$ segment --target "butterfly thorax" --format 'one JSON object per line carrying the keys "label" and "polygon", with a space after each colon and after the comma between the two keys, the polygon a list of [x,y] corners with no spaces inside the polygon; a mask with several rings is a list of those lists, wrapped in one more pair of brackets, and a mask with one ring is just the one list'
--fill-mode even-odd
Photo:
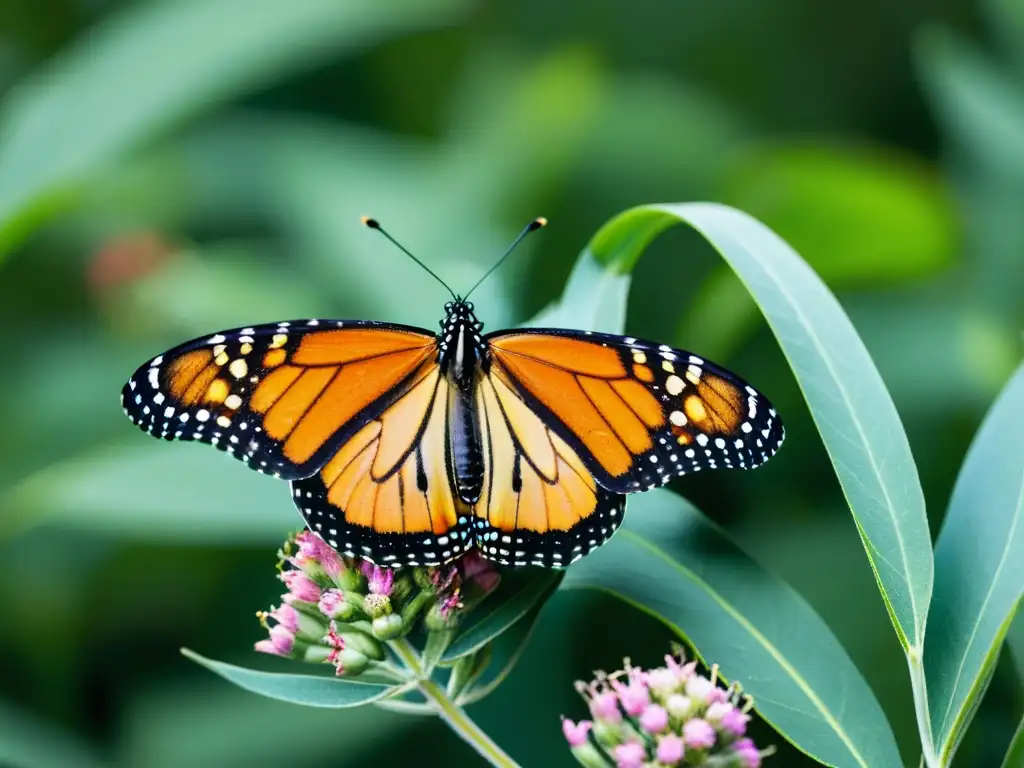
{"label": "butterfly thorax", "polygon": [[474,315],[472,304],[460,299],[445,305],[446,315],[441,324],[442,329],[438,338],[439,360],[442,374],[447,376],[454,386],[454,395],[449,401],[449,441],[455,485],[459,498],[467,504],[474,504],[479,499],[483,478],[483,461],[481,431],[474,401],[474,387],[480,371],[486,368],[489,361],[487,347],[481,336],[483,325]]}
{"label": "butterfly thorax", "polygon": [[475,316],[472,303],[459,300],[445,304],[446,316],[440,323],[442,330],[438,337],[439,359],[442,373],[450,378],[461,391],[468,392],[472,389],[478,369],[487,365],[487,347],[481,336],[483,325]]}

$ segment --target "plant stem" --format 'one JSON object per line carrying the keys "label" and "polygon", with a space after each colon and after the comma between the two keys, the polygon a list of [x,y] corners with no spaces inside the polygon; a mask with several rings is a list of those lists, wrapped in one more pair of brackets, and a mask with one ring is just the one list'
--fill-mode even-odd
{"label": "plant stem", "polygon": [[915,646],[909,646],[906,651],[911,681],[920,741],[922,746],[922,764],[928,768],[941,768],[941,764],[933,743],[928,705],[926,686],[921,649]]}
{"label": "plant stem", "polygon": [[450,698],[442,687],[432,680],[425,677],[422,663],[415,649],[405,638],[390,641],[389,645],[395,654],[418,679],[419,690],[441,718],[445,720],[452,729],[492,765],[498,768],[519,768],[518,764],[513,760]]}

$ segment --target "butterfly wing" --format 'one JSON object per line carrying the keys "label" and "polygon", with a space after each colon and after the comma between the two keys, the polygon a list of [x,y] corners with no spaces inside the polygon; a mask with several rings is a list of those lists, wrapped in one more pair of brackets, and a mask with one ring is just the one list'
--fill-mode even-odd
{"label": "butterfly wing", "polygon": [[490,378],[506,381],[541,418],[545,426],[560,437],[576,454],[602,487],[614,493],[642,491],[666,482],[673,477],[710,468],[754,468],[775,455],[784,438],[784,426],[767,398],[736,375],[689,352],[628,337],[563,330],[529,329],[487,335],[491,356]]}
{"label": "butterfly wing", "polygon": [[455,497],[448,423],[452,389],[433,358],[423,366],[386,409],[369,421],[331,457],[318,474],[292,483],[294,501],[310,527],[339,552],[386,566],[413,565],[436,565],[456,558],[473,545],[471,511]]}
{"label": "butterfly wing", "polygon": [[122,405],[129,418],[147,433],[170,440],[194,440],[211,444],[260,471],[290,480],[314,474],[340,446],[395,400],[403,386],[425,362],[437,356],[435,336],[421,329],[362,321],[326,321],[310,320],[278,323],[225,331],[190,341],[156,357],[138,369],[122,390]]}
{"label": "butterfly wing", "polygon": [[543,421],[517,387],[493,367],[477,381],[476,405],[481,434],[484,466],[481,496],[474,509],[476,543],[483,555],[502,564],[565,567],[607,541],[621,522],[626,498],[600,486],[574,449]]}

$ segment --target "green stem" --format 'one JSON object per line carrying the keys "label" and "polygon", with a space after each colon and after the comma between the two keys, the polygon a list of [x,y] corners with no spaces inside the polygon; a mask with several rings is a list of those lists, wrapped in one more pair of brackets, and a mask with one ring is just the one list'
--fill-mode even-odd
{"label": "green stem", "polygon": [[443,688],[432,680],[424,677],[424,669],[418,654],[413,647],[405,638],[390,641],[389,645],[395,654],[418,679],[419,690],[441,718],[445,720],[450,727],[492,765],[498,768],[519,768],[518,764],[501,749],[447,694]]}
{"label": "green stem", "polygon": [[922,655],[919,648],[915,646],[909,646],[906,651],[910,674],[914,702],[920,741],[922,746],[922,764],[928,768],[941,768],[941,763],[935,750],[932,736]]}

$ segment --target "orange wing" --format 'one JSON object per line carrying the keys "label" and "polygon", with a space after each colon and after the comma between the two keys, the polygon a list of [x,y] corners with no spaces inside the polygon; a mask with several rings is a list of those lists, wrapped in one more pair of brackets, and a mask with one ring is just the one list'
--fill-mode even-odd
{"label": "orange wing", "polygon": [[490,377],[521,393],[528,407],[540,415],[542,423],[564,440],[603,487],[615,493],[639,492],[664,483],[673,477],[708,468],[754,468],[774,456],[784,438],[783,424],[766,398],[738,376],[689,352],[628,337],[561,330],[531,329],[488,335],[492,361]]}
{"label": "orange wing", "polygon": [[476,406],[481,429],[484,466],[482,493],[475,509],[475,531],[477,545],[485,556],[502,564],[519,565],[566,566],[607,541],[621,522],[626,497],[600,487],[575,450],[544,423],[515,387],[492,367],[491,373],[478,379]]}
{"label": "orange wing", "polygon": [[396,399],[404,383],[427,361],[437,357],[435,335],[420,329],[361,321],[328,321],[308,320],[265,325],[226,331],[183,344],[141,366],[122,389],[122,404],[128,417],[149,434],[167,439],[194,440],[211,444],[259,470],[288,480],[311,475],[327,461],[338,445],[352,437]]}
{"label": "orange wing", "polygon": [[413,565],[436,565],[456,558],[473,545],[471,511],[453,495],[453,476],[450,468],[447,418],[451,389],[434,359],[424,364],[391,405],[342,444],[317,475],[292,482],[294,501],[310,527],[339,552],[386,566]]}

